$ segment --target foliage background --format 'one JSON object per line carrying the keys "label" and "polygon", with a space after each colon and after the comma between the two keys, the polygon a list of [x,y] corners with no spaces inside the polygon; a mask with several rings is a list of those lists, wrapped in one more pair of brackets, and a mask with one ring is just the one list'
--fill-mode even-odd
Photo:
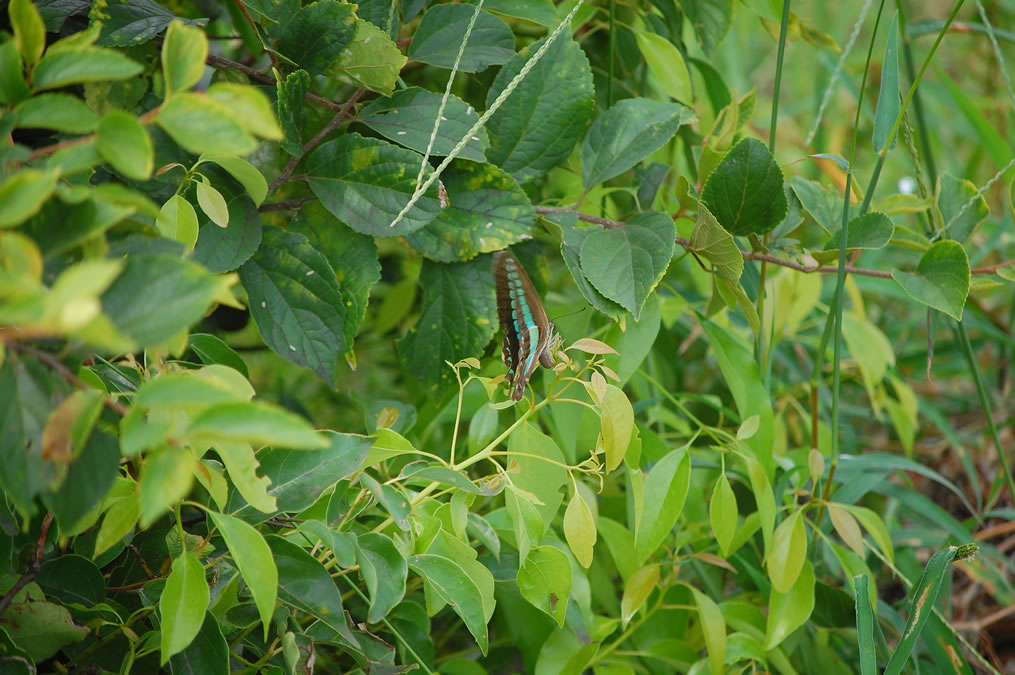
{"label": "foliage background", "polygon": [[[85,2],[12,0],[0,44],[0,427],[0,663],[7,672],[312,672],[730,672],[1008,672],[1013,661],[1012,480],[1006,453],[1011,446],[1012,274],[1010,8],[1006,3],[783,3],[765,0],[438,3],[419,1]],[[504,399],[489,254],[509,246],[527,268],[565,340],[557,369],[536,374],[522,403]]]}

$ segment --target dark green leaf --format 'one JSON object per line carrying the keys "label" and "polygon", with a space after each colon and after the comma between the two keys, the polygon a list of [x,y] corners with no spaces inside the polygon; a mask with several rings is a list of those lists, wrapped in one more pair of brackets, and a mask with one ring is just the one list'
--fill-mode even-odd
{"label": "dark green leaf", "polygon": [[205,613],[204,620],[196,636],[187,647],[170,658],[170,665],[174,674],[179,675],[210,675],[216,673],[225,673],[229,671],[229,648],[215,615],[209,611]]}
{"label": "dark green leaf", "polygon": [[45,257],[49,257],[66,252],[94,236],[99,235],[134,213],[134,208],[110,203],[93,197],[78,203],[67,203],[59,199],[52,199],[47,202],[40,213],[30,221],[26,229],[40,245],[40,249]]}
{"label": "dark green leaf", "polygon": [[692,109],[676,103],[662,103],[642,98],[621,100],[598,119],[589,130],[583,145],[582,162],[584,187],[588,189],[624,172],[666,144],[681,125],[691,122],[695,118]]}
{"label": "dark green leaf", "polygon": [[164,30],[176,16],[172,12],[153,0],[111,0],[108,2],[93,6],[93,14],[99,13],[95,18],[101,20],[101,32],[97,44],[109,46],[137,45],[149,41]]}
{"label": "dark green leaf", "polygon": [[[416,178],[423,158],[418,154],[377,139],[365,138],[353,132],[317,147],[306,161],[308,184],[329,211],[351,228],[364,234],[389,237],[403,235],[423,227],[437,215],[440,209],[436,185],[432,185],[394,228],[390,225],[408,202],[416,187]],[[432,171],[428,166],[423,178],[427,178]]]}
{"label": "dark green leaf", "polygon": [[277,110],[279,121],[284,133],[282,148],[289,154],[294,156],[301,155],[303,151],[302,142],[302,131],[306,118],[304,97],[309,88],[310,80],[308,73],[302,69],[289,74],[285,81],[281,80],[277,83]]}
{"label": "dark green leaf", "polygon": [[[379,98],[372,101],[360,112],[359,121],[390,140],[421,153],[427,150],[442,97],[440,94],[416,87],[398,90],[390,98]],[[478,114],[457,96],[452,95],[448,97],[430,156],[446,156],[478,119]],[[489,143],[486,130],[480,128],[474,140],[470,140],[458,154],[458,158],[483,162]],[[448,173],[444,173],[442,179],[446,185]]]}
{"label": "dark green leaf", "polygon": [[295,363],[309,367],[323,379],[332,384],[338,357],[350,347],[345,338],[346,307],[335,272],[323,254],[303,235],[270,227],[265,229],[261,246],[256,254],[240,268],[240,276],[250,298],[249,306],[266,344],[283,357]]}
{"label": "dark green leaf", "polygon": [[100,429],[96,429],[90,436],[82,452],[70,465],[65,479],[60,489],[43,496],[43,501],[54,514],[62,532],[69,532],[102,500],[117,474],[120,456],[119,446],[115,438]]}
{"label": "dark green leaf", "polygon": [[428,258],[440,262],[452,262],[474,258],[478,254],[501,250],[512,244],[530,238],[536,215],[529,199],[511,176],[494,166],[462,161],[443,173],[442,179],[448,194],[449,204],[425,227],[407,236],[410,244]]}
{"label": "dark green leaf", "polygon": [[459,64],[459,70],[472,73],[481,71],[490,66],[506,63],[514,54],[514,37],[509,27],[501,20],[470,5],[464,4],[442,4],[432,6],[425,12],[409,46],[408,53],[410,59],[445,68],[453,67],[468,26],[475,13],[479,12]]}
{"label": "dark green leaf", "polygon": [[224,342],[216,336],[200,333],[190,334],[188,339],[191,348],[201,361],[206,364],[220,364],[228,366],[238,371],[245,377],[250,377],[244,360]]}
{"label": "dark green leaf", "polygon": [[229,215],[229,226],[224,228],[216,225],[202,212],[200,229],[194,251],[193,258],[215,273],[221,273],[233,271],[248,261],[261,244],[263,233],[261,218],[253,201],[244,193],[227,190],[225,198]]}
{"label": "dark green leaf", "polygon": [[9,638],[34,661],[41,662],[51,657],[62,647],[84,639],[89,632],[87,628],[77,625],[66,608],[46,600],[44,595],[37,584],[30,583],[14,596],[10,605],[0,616],[0,622]]}
{"label": "dark green leaf", "polygon": [[[556,39],[526,77],[491,118],[487,125],[491,144],[487,154],[488,161],[503,168],[521,183],[532,182],[571,155],[594,109],[594,92],[592,74],[588,60],[576,42],[563,35]],[[544,42],[540,40],[518,54],[500,70],[487,95],[487,107],[491,105]]]}
{"label": "dark green leaf", "polygon": [[488,631],[479,589],[475,583],[457,563],[441,556],[425,554],[411,556],[408,566],[418,573],[432,590],[453,608],[463,621],[476,640],[481,652],[485,655],[488,649]]}
{"label": "dark green leaf", "polygon": [[607,228],[589,233],[585,238],[580,251],[581,268],[585,276],[598,292],[630,311],[637,320],[648,297],[665,273],[672,256],[676,232],[672,218],[657,212],[645,212],[632,217],[622,228]]}
{"label": "dark green leaf", "polygon": [[452,371],[444,361],[455,363],[461,359],[479,353],[492,337],[496,319],[493,279],[489,260],[485,257],[466,263],[442,265],[425,261],[419,278],[424,294],[422,314],[408,334],[397,345],[404,368],[415,374],[433,394],[454,382]]}
{"label": "dark green leaf", "polygon": [[930,307],[946,313],[957,321],[961,320],[964,306],[969,289],[970,277],[970,268],[967,253],[960,244],[949,240],[936,242],[924,253],[915,272],[907,272],[897,269],[892,272],[892,276],[912,298]]}
{"label": "dark green leaf", "polygon": [[392,485],[382,485],[367,473],[363,473],[360,477],[360,483],[371,492],[377,501],[391,517],[399,528],[406,532],[410,530],[409,516],[411,515],[411,506],[407,497],[400,491]]}
{"label": "dark green leaf", "polygon": [[726,156],[709,177],[702,193],[702,199],[722,226],[733,235],[745,235],[749,233],[763,234],[773,229],[783,218],[787,210],[787,202],[783,187],[783,176],[780,168],[764,144],[754,138],[746,138],[738,143]]}
{"label": "dark green leaf", "polygon": [[581,268],[580,259],[580,252],[586,238],[591,234],[598,231],[598,227],[582,227],[573,222],[558,222],[562,232],[561,252],[563,259],[580,291],[593,307],[616,321],[624,315],[625,310],[620,305],[604,296],[589,282]]}
{"label": "dark green leaf", "polygon": [[367,533],[359,536],[356,542],[357,560],[371,599],[367,618],[370,623],[378,623],[404,596],[408,569],[406,560],[398,550],[390,538],[376,533]]}
{"label": "dark green leaf", "polygon": [[283,26],[278,43],[278,51],[297,64],[312,77],[320,74],[334,62],[353,38],[355,31],[355,18],[353,5],[335,0],[320,0],[301,8]]}
{"label": "dark green leaf", "polygon": [[106,583],[102,574],[94,562],[83,556],[70,554],[48,560],[43,563],[35,580],[48,595],[66,604],[77,603],[89,607],[96,605],[104,599],[106,591]]}
{"label": "dark green leaf", "polygon": [[694,29],[696,36],[706,55],[710,56],[729,30],[732,17],[733,0],[679,0],[679,4],[686,17]]}

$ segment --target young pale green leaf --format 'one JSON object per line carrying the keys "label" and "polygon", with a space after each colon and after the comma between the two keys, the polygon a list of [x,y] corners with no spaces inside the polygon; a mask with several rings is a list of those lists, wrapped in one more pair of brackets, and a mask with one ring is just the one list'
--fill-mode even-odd
{"label": "young pale green leaf", "polygon": [[566,540],[571,550],[580,564],[587,569],[591,565],[593,558],[593,551],[597,536],[594,518],[591,510],[577,489],[575,491],[565,511],[563,525]]}
{"label": "young pale green leaf", "polygon": [[643,98],[631,98],[620,101],[607,111],[593,124],[585,138],[582,151],[583,183],[586,190],[622,173],[635,165],[666,144],[681,126],[695,120],[694,111],[680,104],[659,102]]}
{"label": "young pale green leaf", "polygon": [[690,484],[690,458],[686,448],[672,451],[655,464],[644,483],[644,509],[636,525],[636,549],[638,562],[642,563],[654,553],[672,529],[681,514]]}
{"label": "young pale green leaf", "polygon": [[257,147],[257,141],[233,118],[234,112],[228,106],[206,95],[188,92],[180,92],[169,99],[160,109],[156,119],[160,127],[184,149],[195,154],[205,153],[216,154],[247,155]]}
{"label": "young pale green leaf", "polygon": [[99,117],[80,98],[64,93],[45,93],[30,98],[24,101],[15,108],[17,128],[39,128],[81,134],[93,131],[99,125]]}
{"label": "young pale green leaf", "polygon": [[648,69],[661,91],[670,98],[687,103],[693,103],[693,93],[690,75],[682,55],[675,45],[662,35],[649,31],[638,30],[633,32]]}
{"label": "young pale green leaf", "polygon": [[515,488],[509,484],[505,493],[505,502],[508,514],[512,524],[517,548],[519,552],[519,564],[524,565],[531,550],[538,546],[545,529],[543,520],[535,505]]}
{"label": "young pale green leaf", "polygon": [[890,134],[901,109],[901,103],[899,89],[899,74],[898,61],[899,43],[898,14],[896,13],[889,24],[881,70],[881,82],[872,137],[875,152],[882,153],[890,143],[890,149],[894,147],[898,134],[889,138]]}
{"label": "young pale green leaf", "polygon": [[461,4],[441,4],[432,6],[425,12],[409,46],[408,55],[412,60],[450,69],[454,64],[468,27],[476,13],[476,18],[458,66],[459,71],[472,73],[479,72],[492,65],[500,65],[509,61],[514,55],[514,36],[508,26],[500,19],[471,5]]}
{"label": "young pale green leaf", "polygon": [[481,260],[445,265],[424,261],[420,274],[420,283],[423,288],[422,312],[419,319],[397,346],[402,363],[433,393],[456,385],[453,371],[444,362],[454,363],[463,358],[480,352],[493,336],[496,320],[494,289],[489,260]]}
{"label": "young pale green leaf", "polygon": [[[401,71],[407,60],[393,40],[382,30],[367,21],[357,18],[354,38],[344,49],[328,71],[328,75],[353,86],[362,87],[386,96],[391,96],[394,92]],[[359,5],[361,14],[364,5]]]}
{"label": "young pale green leaf", "polygon": [[609,383],[606,387],[606,393],[599,402],[601,421],[601,435],[606,456],[606,471],[611,472],[620,465],[629,446],[634,428],[634,413],[630,401],[621,389]]}
{"label": "young pale green leaf", "polygon": [[361,645],[348,626],[340,591],[320,562],[297,545],[279,536],[271,535],[261,540],[266,543],[265,548],[273,560],[273,569],[277,564],[278,578],[278,598],[286,604],[314,616],[334,630],[341,641],[358,652]]}
{"label": "young pale green leaf", "polygon": [[[422,158],[416,153],[373,138],[366,138],[354,133],[347,133],[316,148],[306,160],[307,181],[311,189],[329,211],[345,224],[363,234],[388,237],[404,235],[421,228],[433,219],[440,211],[437,184],[433,185],[394,227],[390,225],[408,202],[416,187],[416,178]],[[429,167],[423,180],[429,177]]]}
{"label": "young pale green leaf", "polygon": [[[586,127],[595,107],[593,78],[590,64],[580,46],[565,33],[555,40],[525,78],[486,124],[491,143],[486,155],[489,162],[502,168],[522,184],[535,181],[570,156]],[[486,106],[490,106],[544,43],[540,40],[524,49],[501,68],[487,93]]]}
{"label": "young pale green leaf", "polygon": [[143,69],[141,65],[114,50],[91,47],[79,47],[48,51],[35,68],[32,80],[33,92],[64,87],[68,85],[111,80],[123,80],[139,74]]}
{"label": "young pale green leaf", "polygon": [[262,173],[249,162],[237,156],[225,155],[203,155],[199,158],[199,162],[211,162],[220,166],[242,185],[253,201],[256,206],[260,206],[267,195],[268,185]]}
{"label": "young pale green leaf", "polygon": [[805,623],[810,617],[815,605],[815,576],[811,560],[806,560],[798,577],[788,592],[782,594],[773,587],[769,599],[769,610],[766,624],[765,651],[774,650],[794,631]]}
{"label": "young pale green leaf", "polygon": [[189,89],[201,80],[206,66],[205,62],[208,55],[208,43],[205,33],[201,29],[185,25],[180,20],[175,20],[168,26],[162,46],[162,68],[168,94]]}
{"label": "young pale green leaf", "polygon": [[[221,81],[210,85],[207,93],[209,98],[225,106],[232,118],[245,132],[270,141],[282,140],[283,133],[275,118],[271,102],[261,90],[250,85]],[[212,149],[206,149],[206,152],[215,153]],[[226,152],[222,154],[243,154]]]}
{"label": "young pale green leaf", "polygon": [[749,233],[763,234],[772,230],[783,218],[787,212],[788,204],[783,187],[783,177],[781,169],[764,144],[754,138],[745,138],[730,151],[710,175],[702,192],[702,199],[721,225],[733,235],[745,235]]}
{"label": "young pale green leaf", "polygon": [[38,212],[54,190],[60,175],[60,169],[43,170],[28,168],[16,172],[0,184],[0,228],[16,227]]}
{"label": "young pale green leaf", "polygon": [[359,536],[355,542],[356,560],[360,567],[360,572],[366,584],[370,600],[367,617],[369,622],[374,623],[378,622],[390,612],[404,597],[408,569],[407,562],[390,538],[377,533],[366,533]]}
{"label": "young pale green leaf", "polygon": [[[440,94],[416,87],[398,90],[388,98],[377,98],[366,105],[360,113],[359,121],[390,140],[421,153],[427,151],[442,98]],[[456,96],[450,95],[446,103],[431,152],[431,156],[446,156],[478,119],[478,113]],[[485,127],[477,133],[478,141],[469,141],[458,154],[458,158],[481,162],[485,162],[485,153],[490,144]],[[447,171],[441,179],[447,185]],[[451,205],[455,207],[456,201],[452,196]]]}
{"label": "young pale green leaf", "polygon": [[185,497],[190,490],[193,481],[194,457],[189,450],[166,446],[150,454],[145,458],[138,486],[138,491],[140,502],[140,524],[143,528],[148,526],[180,500]]}
{"label": "young pale green leaf", "polygon": [[489,642],[488,631],[480,591],[474,582],[458,563],[445,557],[429,554],[410,556],[407,565],[423,578],[429,588],[452,607],[456,613],[460,616],[485,656],[488,650]]}
{"label": "young pale green leaf", "polygon": [[572,569],[566,555],[555,547],[546,545],[534,548],[518,570],[517,583],[522,596],[531,604],[552,617],[561,628],[564,624],[568,600],[572,584]]}
{"label": "young pale green leaf", "polygon": [[563,468],[565,459],[557,443],[550,437],[542,433],[537,426],[527,422],[513,432],[508,441],[508,452],[508,460],[518,468],[518,473],[512,475],[512,481],[519,494],[533,504],[543,520],[545,529],[549,529],[555,518],[564,497],[561,488],[567,481],[567,471]]}
{"label": "young pale green leaf", "polygon": [[156,227],[163,236],[183,243],[189,250],[193,250],[198,238],[198,222],[197,215],[193,207],[186,199],[179,195],[173,195],[162,207],[155,222]]}
{"label": "young pale green leaf", "polygon": [[231,555],[251,593],[264,629],[264,636],[267,637],[279,589],[279,575],[272,551],[260,533],[250,525],[230,515],[209,511],[209,515],[225,541]]}
{"label": "young pale green leaf", "polygon": [[698,613],[709,659],[711,675],[721,675],[725,673],[724,664],[726,653],[726,622],[719,607],[711,598],[692,587],[691,589],[698,609]]}
{"label": "young pale green leaf", "polygon": [[908,295],[919,302],[949,315],[957,321],[961,320],[970,282],[970,267],[967,253],[959,243],[945,239],[934,244],[923,255],[915,272],[907,272],[897,269],[892,271],[892,276]]}
{"label": "young pale green leaf", "polygon": [[621,618],[624,625],[628,624],[634,616],[646,603],[659,578],[659,565],[651,564],[636,570],[625,582],[621,603]]}
{"label": "young pale green leaf", "polygon": [[147,132],[136,116],[122,111],[111,111],[102,118],[98,125],[95,142],[100,155],[118,171],[128,178],[141,181],[148,180],[152,173],[154,161],[154,152],[152,142]]}
{"label": "young pale green leaf", "polygon": [[305,419],[279,407],[259,402],[227,402],[208,407],[192,419],[187,432],[190,437],[212,443],[220,441],[250,443],[254,445],[276,445],[296,449],[317,449],[329,446],[328,440],[313,429]]}
{"label": "young pale green leaf", "polygon": [[935,198],[935,204],[948,237],[961,243],[967,240],[990,213],[990,208],[983,196],[979,194],[975,185],[967,179],[956,178],[948,174],[944,174],[938,177]]}
{"label": "young pale green leaf", "polygon": [[690,248],[702,257],[713,263],[715,274],[721,277],[735,282],[739,280],[743,272],[744,266],[743,255],[733,238],[718,222],[708,209],[703,204],[699,207],[696,223],[689,242]]}
{"label": "young pale green leaf", "polygon": [[865,527],[877,546],[890,561],[894,563],[894,550],[889,532],[882,519],[873,510],[861,506],[849,505],[843,507]]}
{"label": "young pale green leaf", "polygon": [[322,73],[337,59],[354,36],[356,20],[353,5],[335,0],[320,0],[299,8],[288,22],[284,24],[278,39],[278,51],[307,72],[313,77]]}
{"label": "young pale green leaf", "polygon": [[115,545],[133,529],[140,515],[140,505],[139,498],[132,494],[118,500],[109,506],[95,539],[94,559]]}
{"label": "young pale green leaf", "polygon": [[221,193],[209,184],[199,180],[196,184],[196,191],[198,204],[206,215],[217,225],[224,228],[228,226],[229,222],[229,210],[225,200]]}
{"label": "young pale green leaf", "polygon": [[709,507],[709,516],[713,532],[723,554],[728,555],[733,538],[736,531],[738,516],[736,497],[724,471],[720,476],[714,488]]}
{"label": "young pale green leaf", "polygon": [[440,262],[453,262],[472,259],[478,254],[497,251],[531,237],[536,220],[536,214],[528,197],[511,176],[494,166],[469,162],[461,162],[441,175],[450,203],[428,225],[406,236],[411,245],[429,259]]}
{"label": "young pale green leaf", "polygon": [[37,63],[42,55],[46,45],[46,30],[41,15],[31,0],[11,0],[8,7],[8,13],[11,27],[14,33],[14,42],[23,60],[30,69]]}
{"label": "young pale green leaf", "polygon": [[862,558],[865,556],[864,550],[862,533],[856,520],[848,509],[837,503],[828,503],[828,509],[829,515],[836,531],[842,539],[856,554]]}
{"label": "young pale green leaf", "polygon": [[266,492],[271,485],[270,477],[256,475],[259,464],[250,444],[219,441],[215,445],[215,450],[224,463],[232,484],[250,506],[264,513],[272,514],[277,511],[277,499]]}
{"label": "young pale green leaf", "polygon": [[773,535],[772,546],[766,557],[768,575],[776,592],[788,593],[799,577],[806,559],[807,545],[806,531],[800,511],[795,511],[792,515],[788,516],[776,529]]}
{"label": "young pale green leaf", "polygon": [[171,571],[159,600],[159,612],[162,623],[161,628],[161,663],[164,665],[172,655],[178,653],[190,644],[200,631],[210,598],[209,586],[206,580],[204,567],[192,553],[185,551],[173,561]]}
{"label": "young pale green leaf", "polygon": [[672,257],[676,233],[674,223],[670,217],[658,212],[643,212],[633,217],[621,228],[609,228],[593,231],[585,237],[580,253],[581,267],[585,277],[602,295],[627,309],[637,321],[647,299],[664,275]]}

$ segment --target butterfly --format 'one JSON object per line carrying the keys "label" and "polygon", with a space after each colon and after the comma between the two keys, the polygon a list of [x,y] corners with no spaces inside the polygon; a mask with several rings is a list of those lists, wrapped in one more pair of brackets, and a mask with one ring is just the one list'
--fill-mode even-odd
{"label": "butterfly", "polygon": [[494,254],[493,264],[499,320],[504,336],[502,355],[508,369],[507,380],[514,400],[520,400],[537,363],[551,369],[555,363],[552,349],[559,338],[553,323],[549,321],[541,302],[525,270],[514,256],[505,250]]}

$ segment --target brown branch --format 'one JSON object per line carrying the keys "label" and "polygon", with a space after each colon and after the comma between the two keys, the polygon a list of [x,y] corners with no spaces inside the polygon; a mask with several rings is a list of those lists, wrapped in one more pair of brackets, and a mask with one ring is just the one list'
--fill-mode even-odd
{"label": "brown branch", "polygon": [[273,192],[289,179],[301,159],[342,122],[347,115],[349,110],[365,92],[364,88],[360,88],[350,97],[329,123],[303,146],[301,154],[291,158],[282,172],[268,185],[268,193]]}
{"label": "brown branch", "polygon": [[29,568],[0,600],[0,615],[10,606],[15,597],[23,588],[34,580],[40,571],[48,532],[53,520],[53,513],[47,513],[42,522],[34,558],[30,564]]}
{"label": "brown branch", "polygon": [[[79,388],[86,389],[92,388],[79,378],[53,354],[30,346],[26,344],[13,341],[9,341],[4,344],[14,351],[29,355],[43,362],[69,382]],[[122,416],[127,416],[128,408],[118,401],[104,396],[103,401],[107,407]]]}
{"label": "brown branch", "polygon": [[304,204],[311,201],[315,201],[317,198],[313,196],[306,196],[272,203],[262,204],[258,209],[259,212],[265,212],[280,211],[298,208]]}
{"label": "brown branch", "polygon": [[[228,68],[236,70],[245,74],[249,77],[266,84],[276,85],[275,78],[262,72],[238,62],[211,54],[209,54],[205,62],[213,67]],[[305,94],[305,99],[336,111],[337,112],[342,110],[343,104],[333,102],[323,98],[315,94],[309,92]]]}

